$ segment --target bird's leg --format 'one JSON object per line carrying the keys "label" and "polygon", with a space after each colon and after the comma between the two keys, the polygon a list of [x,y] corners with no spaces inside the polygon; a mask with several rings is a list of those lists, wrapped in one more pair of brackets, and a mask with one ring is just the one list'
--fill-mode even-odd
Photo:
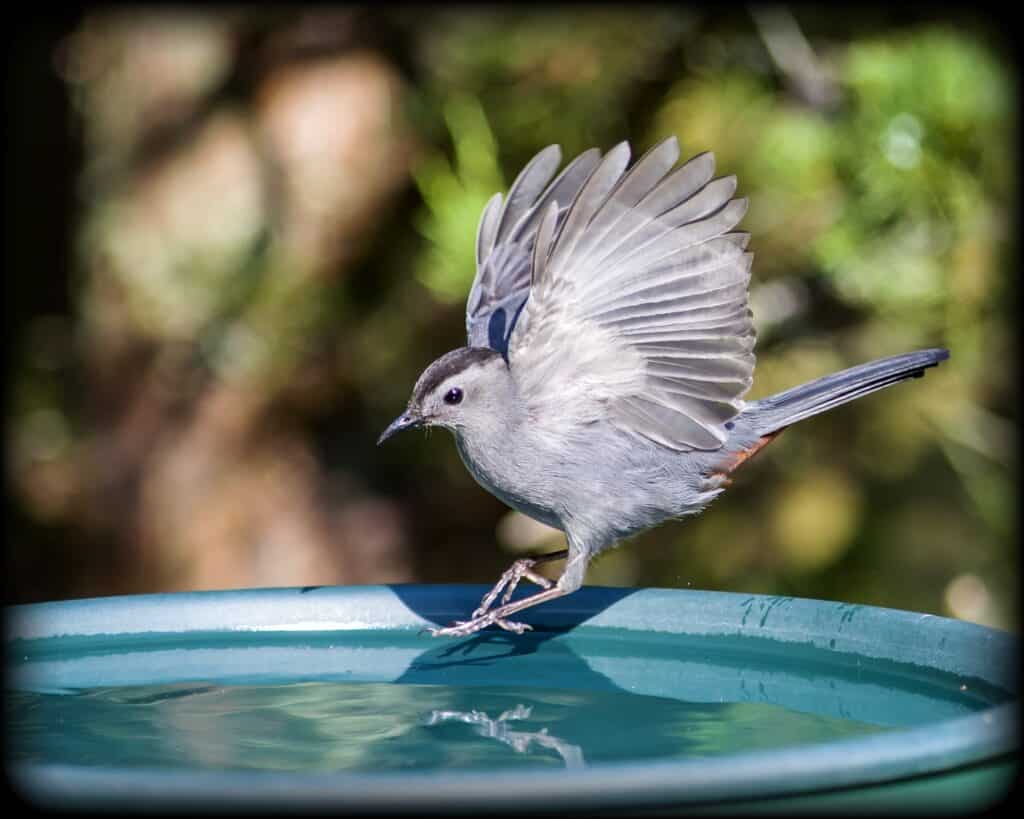
{"label": "bird's leg", "polygon": [[482,599],[480,605],[473,613],[473,618],[479,617],[488,611],[504,588],[501,604],[507,604],[522,578],[526,578],[546,590],[552,586],[552,581],[532,571],[533,567],[540,563],[563,559],[568,556],[568,550],[561,551],[518,560],[504,573],[492,589]]}
{"label": "bird's leg", "polygon": [[[534,560],[557,559],[568,554],[566,567],[556,584],[525,598],[514,602],[504,602],[498,607],[480,614],[475,613],[470,621],[458,622],[446,628],[430,629],[432,636],[449,636],[454,637],[470,635],[491,625],[495,625],[505,630],[520,634],[532,628],[528,624],[508,621],[505,619],[508,615],[539,604],[568,594],[578,589],[582,584],[587,562],[587,553],[571,548],[565,553],[556,553],[542,556]],[[491,593],[496,597],[501,588]],[[498,583],[508,582],[504,579]]]}

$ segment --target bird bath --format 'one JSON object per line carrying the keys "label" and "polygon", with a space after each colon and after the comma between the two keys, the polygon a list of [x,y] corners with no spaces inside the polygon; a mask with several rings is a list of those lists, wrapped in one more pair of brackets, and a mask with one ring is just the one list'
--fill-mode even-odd
{"label": "bird bath", "polygon": [[258,808],[312,806],[351,810],[628,810],[703,805],[976,807],[997,800],[1015,776],[1017,639],[1006,633],[931,615],[794,598],[674,590],[589,588],[528,612],[536,631],[519,636],[491,630],[460,640],[434,639],[420,630],[467,616],[486,589],[482,586],[364,586],[184,593],[77,600],[9,608],[7,654],[8,766],[14,785],[32,802],[57,807],[205,806]]}

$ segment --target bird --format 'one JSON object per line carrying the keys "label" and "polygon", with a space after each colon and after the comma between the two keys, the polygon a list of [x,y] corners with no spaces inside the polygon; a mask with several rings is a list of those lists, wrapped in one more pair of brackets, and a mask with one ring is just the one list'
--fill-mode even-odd
{"label": "bird", "polygon": [[[494,626],[519,635],[533,627],[510,616],[580,589],[590,560],[621,541],[663,522],[699,514],[728,487],[736,470],[791,425],[914,376],[950,357],[947,348],[922,349],[861,364],[757,400],[743,400],[753,381],[755,332],[747,295],[754,253],[748,251],[749,233],[735,230],[747,210],[748,199],[736,197],[736,176],[715,177],[714,154],[704,151],[679,165],[679,140],[669,136],[630,165],[631,147],[625,140],[603,154],[596,147],[583,152],[560,171],[560,146],[548,145],[527,163],[504,196],[497,192],[484,206],[475,239],[476,270],[466,304],[467,344],[430,362],[415,383],[405,410],[380,434],[378,445],[403,429],[437,426],[452,431],[461,460],[479,484],[511,508],[565,533],[567,549],[514,561],[468,619],[428,630],[435,636],[460,637]],[[565,559],[562,575],[554,581],[534,571],[538,563]],[[523,579],[540,590],[514,600],[513,593]]]}

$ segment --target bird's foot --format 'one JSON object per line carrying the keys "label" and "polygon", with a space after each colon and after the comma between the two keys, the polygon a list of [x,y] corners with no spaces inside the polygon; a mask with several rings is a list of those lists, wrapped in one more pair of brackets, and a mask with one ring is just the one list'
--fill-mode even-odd
{"label": "bird's foot", "polygon": [[494,612],[480,616],[474,614],[473,619],[466,621],[458,621],[447,627],[427,629],[432,637],[463,637],[477,632],[491,625],[495,625],[505,630],[520,634],[532,629],[530,625],[523,623],[513,622],[494,616]]}
{"label": "bird's foot", "polygon": [[[501,577],[492,589],[482,598],[480,606],[473,612],[473,621],[482,618],[489,610],[503,590],[501,605],[508,604],[519,583],[524,577],[544,589],[551,589],[553,582],[533,571],[533,567],[540,561],[536,558],[523,558],[515,561],[512,565]],[[501,627],[522,634],[522,629]],[[516,627],[523,624],[511,624]]]}
{"label": "bird's foot", "polygon": [[[562,596],[568,593],[561,585],[548,582],[550,587],[525,598],[512,602],[508,602],[481,614],[474,614],[473,618],[467,621],[457,622],[445,628],[428,629],[433,636],[441,636],[458,637],[470,635],[491,625],[495,625],[505,630],[520,634],[533,628],[526,624],[507,620],[508,616],[525,609]],[[571,591],[578,587],[578,583],[569,590]],[[499,592],[491,592],[495,595]]]}

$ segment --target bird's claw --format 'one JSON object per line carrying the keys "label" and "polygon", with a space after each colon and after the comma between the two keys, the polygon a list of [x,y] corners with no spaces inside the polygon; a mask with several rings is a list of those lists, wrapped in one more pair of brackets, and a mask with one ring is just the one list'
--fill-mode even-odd
{"label": "bird's claw", "polygon": [[529,624],[509,621],[492,615],[479,616],[474,615],[473,619],[466,621],[457,621],[448,627],[432,628],[426,630],[434,637],[457,637],[468,636],[481,630],[491,625],[495,625],[505,630],[520,634],[533,629]]}

